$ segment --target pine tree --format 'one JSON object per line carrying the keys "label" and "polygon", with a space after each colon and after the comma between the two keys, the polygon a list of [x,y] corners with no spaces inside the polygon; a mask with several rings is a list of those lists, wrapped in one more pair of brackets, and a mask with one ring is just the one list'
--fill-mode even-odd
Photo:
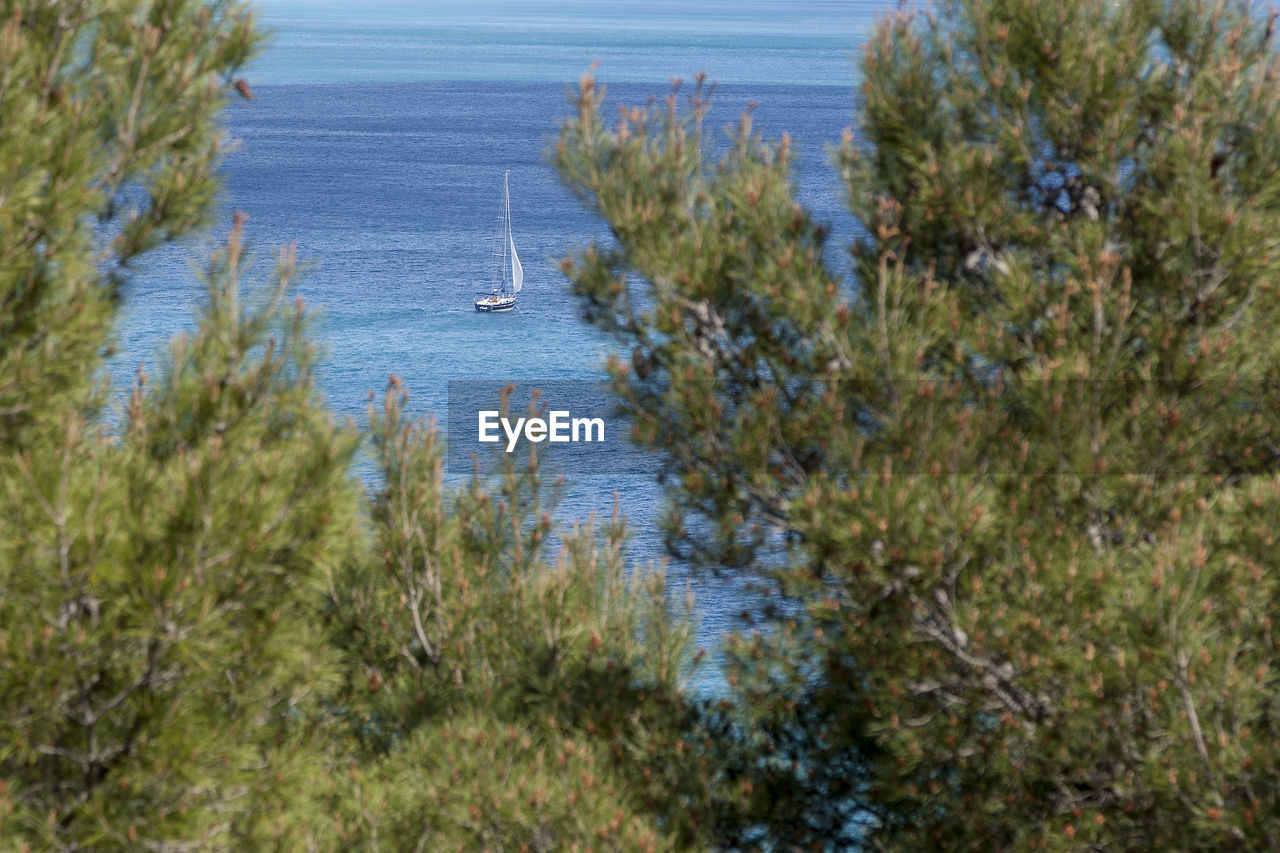
{"label": "pine tree", "polygon": [[352,428],[335,425],[313,386],[312,357],[302,308],[284,312],[294,259],[284,252],[271,284],[253,299],[238,292],[243,268],[242,224],[238,222],[224,251],[214,257],[207,274],[208,302],[195,333],[175,338],[156,382],[140,377],[118,436],[73,409],[64,412],[48,442],[8,456],[0,488],[5,525],[0,544],[0,739],[7,747],[0,759],[5,798],[0,814],[0,836],[43,848],[252,847],[291,830],[293,806],[318,768],[321,752],[311,741],[335,676],[317,615],[327,572],[352,557],[358,493],[347,472],[358,440]]}
{"label": "pine tree", "polygon": [[730,666],[755,793],[754,821],[781,848],[859,844],[897,848],[1263,848],[1277,845],[1274,532],[1280,510],[1275,337],[1280,127],[1274,24],[1242,2],[1056,2],[952,0],[933,12],[888,16],[864,50],[859,117],[835,158],[863,236],[854,247],[856,282],[838,282],[823,261],[825,231],[796,202],[788,174],[792,145],[761,140],[745,117],[720,163],[706,162],[706,89],[604,121],[601,90],[587,77],[555,155],[564,179],[610,224],[616,242],[593,246],[565,265],[589,319],[614,332],[633,355],[611,365],[616,391],[634,412],[638,440],[669,455],[670,540],[687,554],[757,577],[780,603],[764,610],[765,630],[738,640]]}
{"label": "pine tree", "polygon": [[281,815],[310,773],[307,719],[318,715],[329,657],[314,626],[323,573],[349,552],[358,496],[346,474],[357,437],[334,423],[314,388],[305,314],[285,311],[294,262],[287,252],[263,291],[242,287],[245,272],[243,222],[206,272],[207,303],[195,334],[175,339],[157,382],[140,376],[127,413],[114,424],[99,420],[101,358],[109,348],[114,312],[133,258],[204,225],[212,208],[223,136],[218,120],[226,88],[255,45],[247,10],[234,3],[5,3],[0,20],[0,543],[0,844],[44,849],[253,848],[286,831]]}
{"label": "pine tree", "polygon": [[122,282],[132,260],[147,250],[206,224],[217,183],[215,173],[225,141],[217,122],[227,83],[250,55],[255,43],[247,10],[231,2],[60,2],[7,2],[0,6],[0,111],[4,125],[0,141],[0,351],[0,447],[31,446],[64,409],[93,405],[92,390]]}
{"label": "pine tree", "polygon": [[283,250],[265,277],[251,264],[243,214],[204,270],[205,298],[194,331],[173,337],[155,376],[139,373],[126,412],[103,414],[100,369],[133,260],[159,245],[202,230],[215,198],[224,94],[249,88],[234,75],[257,43],[248,13],[234,2],[64,2],[0,6],[0,849],[120,850],[399,849],[663,850],[698,847],[732,818],[736,792],[725,787],[712,718],[681,692],[690,657],[688,613],[668,597],[661,572],[627,572],[621,519],[560,534],[552,523],[554,492],[538,468],[507,466],[498,481],[445,489],[438,433],[405,417],[403,391],[395,382],[367,430],[380,478],[367,493],[351,472],[363,434],[334,420],[316,387],[309,313],[289,296],[298,273],[294,250]]}

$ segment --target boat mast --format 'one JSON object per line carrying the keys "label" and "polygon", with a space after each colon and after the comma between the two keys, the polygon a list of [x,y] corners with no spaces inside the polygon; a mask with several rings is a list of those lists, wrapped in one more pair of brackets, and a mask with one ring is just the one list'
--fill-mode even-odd
{"label": "boat mast", "polygon": [[504,206],[503,233],[501,238],[503,245],[502,286],[503,293],[507,292],[509,260],[508,255],[508,249],[511,237],[510,222],[509,177],[509,169],[504,174]]}

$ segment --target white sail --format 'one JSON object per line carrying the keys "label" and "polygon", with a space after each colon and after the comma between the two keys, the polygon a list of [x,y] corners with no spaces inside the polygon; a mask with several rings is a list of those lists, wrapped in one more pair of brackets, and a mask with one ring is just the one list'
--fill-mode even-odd
{"label": "white sail", "polygon": [[513,236],[509,235],[509,239],[512,263],[512,276],[513,292],[518,293],[522,290],[523,274],[522,267],[515,249]]}

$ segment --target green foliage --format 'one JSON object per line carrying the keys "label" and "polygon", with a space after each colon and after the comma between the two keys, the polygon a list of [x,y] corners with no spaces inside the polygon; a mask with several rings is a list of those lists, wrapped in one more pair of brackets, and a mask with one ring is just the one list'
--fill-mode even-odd
{"label": "green foliage", "polygon": [[334,816],[335,847],[348,848],[364,842],[375,848],[379,843],[398,849],[448,850],[513,849],[583,851],[654,851],[676,849],[675,838],[661,832],[637,812],[626,782],[593,746],[551,729],[522,730],[484,713],[474,718],[421,728],[400,750],[396,760],[379,763],[372,778],[362,776],[353,764],[350,775],[356,794],[343,800],[348,809]]}
{"label": "green foliage", "polygon": [[[330,597],[330,632],[344,651],[345,686],[337,700],[358,750],[346,759],[361,781],[360,809],[338,800],[335,822],[344,844],[375,846],[389,835],[424,850],[528,845],[530,849],[684,849],[707,835],[728,808],[707,720],[681,690],[689,661],[690,614],[671,616],[663,572],[638,572],[629,579],[623,561],[624,524],[617,516],[599,529],[592,523],[558,534],[551,520],[557,488],[544,485],[539,467],[504,462],[497,482],[446,487],[439,435],[432,426],[404,420],[405,393],[394,379],[379,411],[370,410],[371,432],[384,483],[372,502],[374,561],[368,566],[352,564],[336,575]],[[556,561],[547,561],[547,539],[561,537]]]}
{"label": "green foliage", "polygon": [[68,2],[0,5],[0,849],[189,850],[396,849],[665,850],[699,847],[735,809],[711,719],[681,691],[690,659],[688,610],[671,606],[661,572],[626,572],[621,519],[558,534],[551,521],[555,498],[537,467],[507,468],[497,481],[446,489],[437,432],[406,420],[397,382],[369,426],[381,481],[371,496],[351,476],[361,434],[334,421],[316,389],[307,313],[287,298],[296,273],[293,249],[282,251],[266,281],[251,284],[242,215],[203,273],[206,297],[195,331],[173,338],[157,377],[139,375],[126,411],[104,424],[96,373],[110,342],[115,305],[132,258],[202,226],[216,192],[223,88],[255,44],[248,14],[234,3]]}
{"label": "green foliage", "polygon": [[320,714],[332,666],[318,626],[318,603],[326,573],[351,556],[357,493],[347,473],[357,440],[352,430],[335,426],[313,387],[301,308],[282,320],[280,306],[290,281],[293,259],[285,252],[261,307],[240,309],[241,227],[237,223],[227,247],[211,264],[207,280],[209,303],[194,334],[173,340],[161,381],[151,387],[140,379],[119,437],[109,436],[74,411],[65,412],[59,435],[7,458],[0,493],[6,525],[0,554],[0,695],[3,699],[0,765],[12,809],[0,826],[40,847],[235,846],[260,843],[274,831],[265,817],[300,794],[315,763],[306,746],[310,719]]}
{"label": "green foliage", "polygon": [[132,258],[205,222],[217,184],[214,173],[225,144],[216,120],[222,105],[224,83],[249,56],[255,44],[247,11],[239,3],[168,0],[161,2],[13,2],[0,5],[0,283],[0,443],[33,442],[42,430],[54,430],[62,409],[92,404],[87,397],[110,328],[119,280]]}
{"label": "green foliage", "polygon": [[689,106],[629,110],[612,126],[600,118],[601,94],[588,77],[556,153],[561,174],[611,225],[617,244],[592,247],[565,266],[589,316],[634,351],[611,367],[618,394],[634,411],[640,442],[670,454],[671,540],[691,553],[762,576],[788,601],[766,633],[735,645],[730,671],[749,749],[756,750],[754,818],[777,845],[920,847],[1269,848],[1277,843],[1274,531],[1280,496],[1275,430],[1277,345],[1267,326],[1276,313],[1280,121],[1273,25],[1237,2],[1049,2],[956,0],[932,15],[892,15],[867,43],[859,125],[836,155],[853,214],[867,231],[855,247],[856,285],[836,283],[822,264],[823,232],[795,201],[788,175],[790,142],[764,143],[744,118],[718,166],[705,163],[703,89]]}

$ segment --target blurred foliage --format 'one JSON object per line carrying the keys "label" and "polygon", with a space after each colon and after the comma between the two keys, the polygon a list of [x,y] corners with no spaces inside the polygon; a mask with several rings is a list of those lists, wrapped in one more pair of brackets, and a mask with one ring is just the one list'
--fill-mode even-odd
{"label": "blurred foliage", "polygon": [[1247,3],[1210,0],[954,0],[884,18],[865,45],[857,124],[833,155],[862,235],[853,247],[856,281],[837,281],[823,262],[826,232],[794,199],[791,140],[764,141],[744,114],[722,159],[711,163],[706,84],[606,118],[602,90],[588,75],[555,152],[562,178],[611,226],[613,237],[564,262],[587,318],[615,334],[632,356],[612,363],[615,391],[633,413],[639,443],[667,454],[668,538],[680,554],[754,577],[777,597],[758,633],[735,640],[729,665],[742,739],[759,758],[743,768],[754,793],[748,818],[767,849],[1074,849],[1273,849],[1278,843],[1275,532],[1280,513],[1276,314],[1280,221],[1280,68],[1270,19]]}
{"label": "blurred foliage", "polygon": [[334,420],[316,388],[308,312],[290,295],[297,271],[292,247],[277,253],[274,270],[255,281],[242,214],[202,272],[205,294],[194,331],[173,337],[154,377],[139,372],[126,412],[104,420],[101,372],[123,283],[138,255],[205,226],[215,199],[225,94],[252,95],[235,73],[255,47],[247,9],[222,2],[69,2],[0,4],[0,849],[121,850],[395,849],[662,850],[702,846],[736,806],[712,732],[725,724],[682,692],[691,661],[688,603],[670,600],[662,573],[624,568],[622,520],[559,532],[551,522],[555,493],[536,466],[506,464],[499,479],[446,488],[438,432],[404,417],[405,390],[394,379],[367,432],[380,472],[370,494],[350,470],[364,433]]}
{"label": "blurred foliage", "polygon": [[[557,531],[551,519],[559,484],[545,485],[539,465],[504,461],[497,482],[474,480],[456,492],[445,485],[441,437],[430,425],[405,421],[403,388],[393,379],[379,410],[370,409],[370,432],[385,483],[372,500],[373,562],[350,564],[335,573],[327,604],[328,629],[341,656],[344,684],[334,700],[352,762],[371,771],[364,781],[360,810],[342,792],[333,810],[345,845],[394,837],[420,849],[665,850],[700,845],[732,812],[738,796],[727,787],[714,717],[682,690],[690,666],[691,601],[670,602],[662,571],[638,571],[629,578],[622,557],[626,526],[617,515],[600,527],[592,520],[570,531]],[[561,539],[553,562],[544,545],[553,534]]]}
{"label": "blurred foliage", "polygon": [[[615,239],[565,264],[589,319],[614,332],[632,352],[610,368],[642,444],[667,454],[672,550],[759,581],[761,630],[730,640],[725,702],[689,696],[691,614],[657,571],[627,570],[621,519],[555,529],[558,487],[537,465],[505,463],[496,479],[447,484],[438,432],[405,416],[406,390],[394,378],[364,431],[335,422],[316,389],[307,311],[289,297],[297,266],[290,248],[254,283],[242,216],[203,270],[206,297],[194,331],[174,338],[155,377],[140,374],[119,422],[103,423],[100,372],[123,282],[138,255],[206,226],[216,193],[222,101],[256,45],[249,13],[235,3],[69,1],[0,5],[0,849],[398,849],[585,850],[1085,847],[1206,849],[1279,846],[1273,552],[1280,516],[1274,316],[1280,120],[1273,22],[1239,2],[967,0],[885,19],[865,49],[859,123],[833,156],[865,236],[853,247],[857,282],[837,281],[824,262],[825,232],[793,198],[790,140],[763,141],[744,116],[722,161],[708,163],[709,86],[602,120],[602,91],[587,77],[555,157],[565,179],[611,225]],[[379,468],[367,491],[350,469],[364,437]]]}
{"label": "blurred foliage", "polygon": [[232,2],[86,2],[22,2],[5,0],[0,11],[0,301],[0,442],[29,444],[56,427],[45,421],[69,407],[84,407],[109,330],[123,275],[137,255],[206,223],[217,185],[216,170],[226,143],[217,121],[229,79],[251,54],[256,43],[247,9]]}

